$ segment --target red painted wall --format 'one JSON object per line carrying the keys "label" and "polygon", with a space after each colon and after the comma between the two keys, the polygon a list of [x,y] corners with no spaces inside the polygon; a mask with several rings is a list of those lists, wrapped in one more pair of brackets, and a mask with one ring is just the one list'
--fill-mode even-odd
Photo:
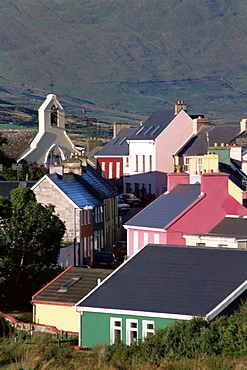
{"label": "red painted wall", "polygon": [[120,162],[120,177],[124,176],[123,175],[123,158],[107,157],[99,157],[101,158],[97,158],[97,170],[99,174],[102,174],[102,162],[105,162],[105,169],[104,176],[107,180],[109,177],[109,163],[112,162],[113,164],[112,178],[116,178],[116,163],[119,162]]}

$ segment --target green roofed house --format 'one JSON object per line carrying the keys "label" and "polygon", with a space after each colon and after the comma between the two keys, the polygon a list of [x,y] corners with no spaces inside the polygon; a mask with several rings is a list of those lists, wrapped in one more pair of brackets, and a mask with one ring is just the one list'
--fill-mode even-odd
{"label": "green roofed house", "polygon": [[76,310],[80,313],[79,345],[90,347],[96,344],[111,343],[120,340],[129,345],[138,338],[142,339],[149,335],[154,334],[155,330],[171,324],[176,320],[188,320],[197,316],[211,320],[220,315],[228,315],[238,308],[247,295],[247,253],[244,249],[199,247],[172,245],[158,245],[149,244],[141,249],[104,280],[101,284],[96,287],[86,296],[75,305]]}

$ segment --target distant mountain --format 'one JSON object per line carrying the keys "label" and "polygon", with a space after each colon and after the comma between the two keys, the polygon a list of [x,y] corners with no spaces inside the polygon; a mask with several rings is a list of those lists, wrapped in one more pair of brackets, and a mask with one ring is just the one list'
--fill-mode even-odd
{"label": "distant mountain", "polygon": [[212,118],[215,122],[238,123],[241,118],[247,117],[247,66],[247,26],[246,22],[247,0],[76,0],[0,0],[0,23],[1,27],[0,40],[0,99],[32,107],[39,106],[39,102],[50,89],[49,85],[51,80],[55,83],[54,90],[75,113],[83,109],[105,119],[126,118],[136,121],[159,109],[167,109],[178,100],[186,100],[189,113],[202,113]]}

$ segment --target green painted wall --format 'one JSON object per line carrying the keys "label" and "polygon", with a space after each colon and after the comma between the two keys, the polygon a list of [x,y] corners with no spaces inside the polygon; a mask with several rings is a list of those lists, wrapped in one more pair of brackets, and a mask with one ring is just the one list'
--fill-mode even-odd
{"label": "green painted wall", "polygon": [[142,320],[153,320],[155,323],[155,329],[162,328],[170,324],[173,324],[175,320],[173,319],[167,319],[147,317],[143,317],[128,315],[116,315],[112,314],[98,313],[84,312],[81,318],[81,341],[82,345],[90,348],[97,344],[105,344],[110,343],[110,317],[122,318],[122,324],[123,342],[126,343],[126,319],[138,319],[138,338],[142,338]]}

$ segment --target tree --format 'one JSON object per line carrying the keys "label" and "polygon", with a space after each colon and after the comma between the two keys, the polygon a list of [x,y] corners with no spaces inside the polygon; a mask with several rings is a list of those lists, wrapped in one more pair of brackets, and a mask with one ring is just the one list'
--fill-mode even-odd
{"label": "tree", "polygon": [[37,203],[35,195],[31,189],[26,188],[12,190],[10,202],[7,198],[0,197],[0,215],[2,219],[2,229],[0,235],[0,289],[1,309],[21,309],[28,308],[31,297],[37,291],[45,284],[57,275],[60,270],[55,266],[60,248],[60,244],[65,231],[65,225],[54,213],[54,206],[51,205],[47,206]]}

